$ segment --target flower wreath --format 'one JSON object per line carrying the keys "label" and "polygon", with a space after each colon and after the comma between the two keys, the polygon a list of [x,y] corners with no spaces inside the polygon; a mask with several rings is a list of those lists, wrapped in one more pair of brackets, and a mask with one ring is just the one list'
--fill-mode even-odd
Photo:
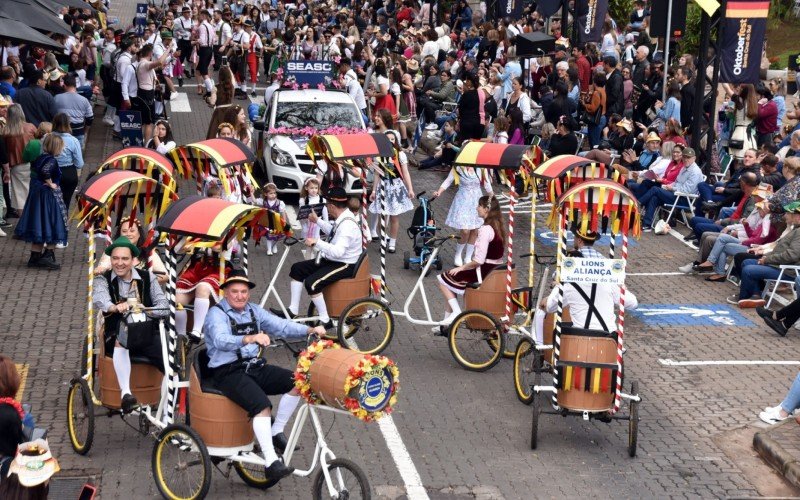
{"label": "flower wreath", "polygon": [[[376,369],[388,370],[392,378],[391,396],[387,405],[381,411],[369,411],[363,408],[356,397],[347,396],[342,404],[353,415],[364,422],[371,422],[391,413],[396,402],[399,389],[399,370],[393,361],[384,356],[364,355],[357,365],[351,368],[345,381],[345,390],[348,394],[361,383],[364,376]],[[296,370],[294,375],[295,385],[302,397],[310,404],[326,404],[312,391],[308,373],[315,358],[323,351],[327,349],[338,349],[342,347],[331,340],[320,340],[313,343],[304,351],[299,356]]]}

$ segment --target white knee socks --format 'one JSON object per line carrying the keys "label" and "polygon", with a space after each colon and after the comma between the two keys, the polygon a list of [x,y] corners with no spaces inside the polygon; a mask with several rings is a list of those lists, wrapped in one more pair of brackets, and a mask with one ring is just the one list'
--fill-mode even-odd
{"label": "white knee socks", "polygon": [[451,310],[451,317],[455,317],[457,315],[461,312],[461,309],[457,298],[450,298],[452,299],[448,299],[448,304]]}
{"label": "white knee socks", "polygon": [[303,283],[299,281],[292,280],[290,284],[291,298],[290,300],[289,311],[295,315],[299,314],[300,301],[303,288]]}
{"label": "white knee socks", "polygon": [[456,245],[454,259],[454,263],[456,266],[460,266],[463,264],[462,255],[463,250],[466,245],[465,244],[457,243]]}
{"label": "white knee socks", "polygon": [[199,337],[202,331],[204,322],[210,306],[210,299],[199,298],[195,298],[194,303],[194,314],[193,335]]}
{"label": "white knee socks", "polygon": [[274,423],[272,425],[272,435],[274,436],[284,431],[285,427],[297,406],[300,400],[300,396],[296,395],[284,394],[282,397],[278,406],[277,412]]}
{"label": "white knee socks", "polygon": [[186,310],[177,310],[175,318],[176,330],[177,335],[186,335],[186,332],[188,319]]}
{"label": "white knee socks", "polygon": [[466,244],[465,247],[465,252],[463,262],[466,263],[471,262],[474,252],[475,246],[472,244]]}
{"label": "white knee socks", "polygon": [[255,436],[258,441],[265,459],[266,464],[270,465],[279,459],[275,451],[272,443],[271,420],[269,416],[257,416],[253,418],[253,427]]}
{"label": "white knee socks", "polygon": [[132,394],[130,387],[131,364],[128,350],[122,347],[115,347],[113,354],[113,364],[122,396],[126,394]]}
{"label": "white knee socks", "polygon": [[206,77],[204,81],[205,89],[208,93],[212,92],[212,91],[214,87],[214,82],[208,77]]}
{"label": "white knee socks", "polygon": [[311,297],[312,302],[316,306],[319,319],[322,323],[327,323],[330,319],[328,315],[327,308],[325,302],[324,297],[322,293],[318,294],[318,295]]}

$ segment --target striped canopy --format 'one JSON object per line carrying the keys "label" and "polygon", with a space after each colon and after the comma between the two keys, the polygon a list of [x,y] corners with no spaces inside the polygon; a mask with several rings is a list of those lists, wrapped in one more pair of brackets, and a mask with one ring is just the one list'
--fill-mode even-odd
{"label": "striped canopy", "polygon": [[125,170],[133,170],[150,177],[153,169],[156,168],[167,177],[172,179],[174,174],[174,167],[171,161],[167,157],[156,151],[151,149],[140,147],[130,147],[121,150],[113,154],[106,159],[99,168],[98,172],[110,168],[119,168]]}
{"label": "striped canopy", "polygon": [[191,159],[207,159],[214,163],[218,168],[225,168],[254,163],[256,158],[252,151],[244,144],[239,140],[231,138],[216,138],[185,145],[178,148],[172,152],[173,156],[177,159],[185,157]]}
{"label": "striped canopy", "polygon": [[124,170],[108,170],[92,177],[83,185],[78,196],[93,205],[99,206],[107,204],[124,187],[137,184],[137,190],[146,185],[153,187],[159,183],[155,180],[137,172]]}
{"label": "striped canopy", "polygon": [[218,241],[224,238],[231,228],[244,226],[259,219],[264,213],[264,209],[251,205],[235,203],[221,199],[198,196],[193,196],[178,201],[170,206],[166,213],[160,218],[157,224],[157,229],[162,232],[206,240]]}
{"label": "striped canopy", "polygon": [[531,146],[488,143],[477,141],[470,141],[465,144],[454,161],[454,165],[482,168],[510,170],[519,170],[525,160],[525,155]]}
{"label": "striped canopy", "polygon": [[313,156],[313,153],[320,154],[332,160],[357,159],[379,157],[387,158],[394,157],[395,151],[387,136],[382,133],[365,133],[361,134],[329,135],[314,135],[308,143],[309,156]]}
{"label": "striped canopy", "polygon": [[546,161],[537,167],[532,173],[533,176],[549,180],[557,179],[573,169],[578,167],[593,164],[594,160],[589,160],[583,157],[575,155],[560,155]]}
{"label": "striped canopy", "polygon": [[[574,221],[580,220],[583,230],[589,229],[596,230],[602,226],[611,225],[613,233],[618,233],[621,228],[626,234],[633,221],[634,236],[638,236],[640,232],[638,200],[628,188],[614,181],[606,179],[594,179],[573,186],[563,193],[553,207],[553,215],[557,212],[569,213],[569,218]],[[555,222],[555,217],[551,217],[551,222]]]}

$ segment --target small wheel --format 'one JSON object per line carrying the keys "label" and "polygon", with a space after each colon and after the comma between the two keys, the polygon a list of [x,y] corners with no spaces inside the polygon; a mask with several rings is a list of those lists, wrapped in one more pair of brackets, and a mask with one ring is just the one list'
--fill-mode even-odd
{"label": "small wheel", "polygon": [[538,351],[534,348],[533,343],[529,337],[523,336],[517,344],[514,357],[514,381],[515,391],[519,400],[526,405],[530,405],[533,400],[532,380],[535,368],[535,353]]}
{"label": "small wheel", "polygon": [[410,269],[410,252],[406,251],[404,251],[403,258],[403,268],[407,270],[408,269]]}
{"label": "small wheel", "polygon": [[171,499],[191,500],[205,498],[210,488],[211,476],[211,461],[206,447],[195,430],[183,424],[173,424],[166,427],[159,435],[154,445],[151,460],[152,473],[157,487],[164,498]]}
{"label": "small wheel", "polygon": [[448,332],[450,352],[463,368],[473,371],[485,371],[493,367],[499,360],[504,348],[505,337],[502,325],[492,316],[484,311],[476,310],[468,310],[459,314],[452,323]]}
{"label": "small wheel", "polygon": [[375,298],[358,299],[348,305],[341,313],[337,326],[338,341],[342,345],[366,354],[377,354],[383,351],[390,343],[394,332],[394,319],[391,311],[386,304]]}
{"label": "small wheel", "polygon": [[371,489],[366,475],[358,465],[350,460],[341,458],[337,458],[330,461],[327,468],[331,479],[331,485],[336,494],[332,496],[321,466],[314,478],[312,494],[312,499],[317,500],[333,498],[354,500],[358,499],[371,500]]}
{"label": "small wheel", "polygon": [[[277,484],[277,480],[266,478],[265,469],[263,465],[234,461],[233,468],[241,479],[249,486],[254,488],[266,490]],[[253,453],[261,455],[260,448],[256,442]]]}
{"label": "small wheel", "polygon": [[68,432],[71,444],[75,452],[82,455],[86,455],[91,448],[93,442],[94,426],[94,405],[88,384],[84,378],[74,378],[71,382],[68,394],[67,406],[68,426]]}
{"label": "small wheel", "polygon": [[[637,401],[630,401],[629,406],[629,429],[628,452],[630,457],[635,457],[637,452],[638,440],[638,421],[639,423],[638,408],[640,403]],[[631,395],[638,396],[638,381],[633,381],[631,384]]]}
{"label": "small wheel", "polygon": [[[543,403],[542,400],[542,395],[532,390],[533,401],[532,402],[532,416],[531,439],[531,449],[536,449],[538,444],[538,425]],[[536,349],[534,356],[534,369],[533,384],[537,386],[541,385],[542,377],[542,354]]]}

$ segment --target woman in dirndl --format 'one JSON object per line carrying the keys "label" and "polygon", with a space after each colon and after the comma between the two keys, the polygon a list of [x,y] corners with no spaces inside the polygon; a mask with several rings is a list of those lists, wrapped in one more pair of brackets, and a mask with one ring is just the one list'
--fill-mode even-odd
{"label": "woman in dirndl", "polygon": [[[411,201],[415,196],[408,167],[408,160],[405,152],[400,149],[400,133],[394,129],[384,132],[391,142],[398,153],[397,158],[397,163],[393,162],[383,166],[383,171],[376,175],[372,192],[370,196],[372,202],[369,207],[369,211],[374,214],[389,215],[388,244],[388,253],[396,253],[396,241],[399,230],[399,215],[414,209]],[[383,202],[385,205],[385,212],[381,211]],[[376,228],[372,228],[372,233],[377,234]]]}
{"label": "woman in dirndl", "polygon": [[471,260],[444,273],[438,275],[439,287],[447,302],[442,325],[449,325],[461,311],[457,297],[464,294],[466,287],[471,283],[480,282],[498,265],[502,264],[506,243],[506,233],[505,224],[499,203],[493,194],[479,198],[476,209],[472,209],[484,221],[477,231],[478,235],[475,241],[475,250]]}
{"label": "woman in dirndl", "polygon": [[492,194],[491,176],[483,169],[476,169],[472,167],[454,167],[438,189],[434,192],[434,196],[440,196],[449,186],[455,182],[458,188],[445,221],[446,225],[460,231],[460,241],[456,246],[454,261],[454,266],[460,266],[465,262],[469,262],[473,256],[474,246],[478,233],[478,229],[484,222],[474,209],[485,189],[487,194]]}

